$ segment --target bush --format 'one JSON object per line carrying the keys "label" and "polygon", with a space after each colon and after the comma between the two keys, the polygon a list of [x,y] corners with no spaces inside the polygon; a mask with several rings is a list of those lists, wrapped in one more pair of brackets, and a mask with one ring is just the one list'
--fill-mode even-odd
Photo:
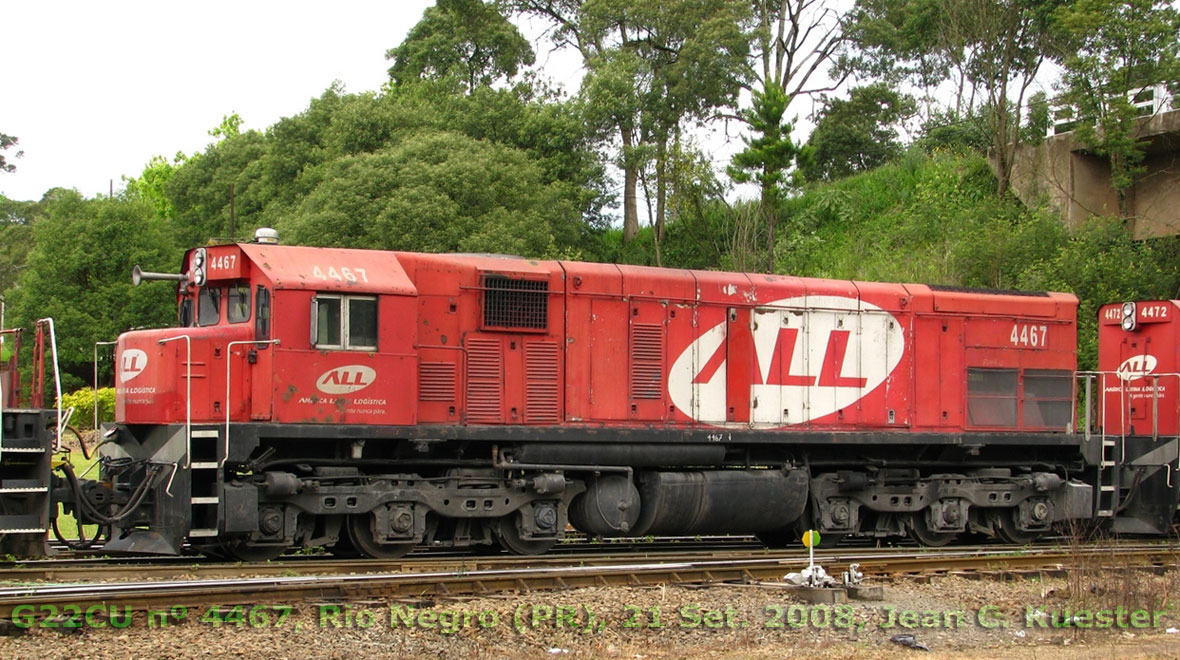
{"label": "bush", "polygon": [[[91,389],[80,389],[62,396],[62,408],[74,407],[75,411],[71,419],[71,425],[80,430],[91,430],[94,418],[93,413],[95,401],[95,391]],[[115,389],[108,387],[97,390],[99,422],[114,421],[115,397]]]}

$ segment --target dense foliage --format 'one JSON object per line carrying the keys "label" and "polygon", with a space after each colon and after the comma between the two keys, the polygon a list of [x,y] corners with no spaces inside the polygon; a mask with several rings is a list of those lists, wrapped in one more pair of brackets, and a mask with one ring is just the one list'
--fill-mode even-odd
{"label": "dense foliage", "polygon": [[71,393],[63,394],[61,403],[63,410],[72,407],[74,411],[70,421],[70,426],[80,430],[90,430],[94,428],[95,412],[95,405],[97,401],[98,424],[114,421],[115,403],[115,387],[104,387],[96,390],[91,388],[83,388]]}

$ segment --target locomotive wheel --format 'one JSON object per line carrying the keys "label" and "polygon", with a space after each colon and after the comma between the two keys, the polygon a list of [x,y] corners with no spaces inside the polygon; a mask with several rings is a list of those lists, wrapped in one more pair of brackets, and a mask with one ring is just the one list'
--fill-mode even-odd
{"label": "locomotive wheel", "polygon": [[910,536],[916,541],[926,546],[933,547],[940,547],[948,545],[957,538],[957,533],[953,532],[938,532],[931,530],[924,512],[917,512],[911,516],[909,528]]}
{"label": "locomotive wheel", "polygon": [[998,538],[1007,543],[1019,545],[1026,545],[1032,543],[1040,537],[1040,532],[1021,531],[1016,524],[1017,508],[1009,508],[992,513],[993,526]]}
{"label": "locomotive wheel", "polygon": [[496,523],[494,529],[495,535],[500,544],[511,553],[521,555],[536,555],[545,553],[556,544],[556,539],[546,540],[526,540],[521,537],[517,522],[518,515],[510,515],[499,519]]}
{"label": "locomotive wheel", "polygon": [[237,540],[222,542],[217,549],[217,554],[221,554],[232,561],[249,562],[266,562],[276,559],[285,553],[289,548],[285,546],[257,545],[251,545],[244,541]]}
{"label": "locomotive wheel", "polygon": [[403,557],[415,547],[415,543],[382,544],[375,540],[372,529],[373,516],[368,514],[350,515],[346,523],[348,540],[353,548],[362,556],[375,559],[395,559]]}

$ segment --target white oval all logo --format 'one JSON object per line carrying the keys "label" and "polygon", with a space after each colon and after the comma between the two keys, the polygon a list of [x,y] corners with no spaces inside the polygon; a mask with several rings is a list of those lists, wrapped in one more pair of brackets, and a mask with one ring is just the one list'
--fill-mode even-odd
{"label": "white oval all logo", "polygon": [[145,351],[138,349],[127,349],[122,352],[119,363],[119,379],[120,383],[125,383],[133,379],[142,373],[146,369],[148,362],[148,357]]}
{"label": "white oval all logo", "polygon": [[1119,378],[1124,381],[1129,381],[1145,377],[1153,373],[1158,365],[1158,361],[1155,356],[1148,354],[1130,357],[1120,364],[1116,371]]}
{"label": "white oval all logo", "polygon": [[[895,316],[875,305],[845,297],[816,295],[778,300],[755,308],[751,315],[751,331],[757,365],[750,388],[749,422],[741,426],[776,427],[799,424],[827,416],[859,400],[882,385],[901,361],[905,350],[904,332]],[[727,421],[727,323],[722,322],[704,332],[673,361],[668,380],[668,392],[676,407],[697,421],[722,426],[732,426]]]}
{"label": "white oval all logo", "polygon": [[321,375],[316,384],[319,390],[328,394],[345,394],[358,391],[373,383],[377,377],[374,369],[363,365],[345,365],[331,370]]}

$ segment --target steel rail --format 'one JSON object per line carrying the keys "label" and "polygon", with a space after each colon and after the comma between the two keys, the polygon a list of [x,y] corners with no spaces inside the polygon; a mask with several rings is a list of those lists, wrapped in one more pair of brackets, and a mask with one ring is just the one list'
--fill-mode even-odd
{"label": "steel rail", "polygon": [[[141,611],[215,604],[225,605],[382,598],[410,598],[484,595],[508,591],[527,592],[598,586],[637,586],[655,584],[691,584],[780,580],[785,573],[802,568],[807,563],[804,557],[762,556],[643,562],[630,557],[600,557],[592,565],[566,557],[564,565],[525,566],[536,558],[506,558],[514,562],[498,566],[466,559],[446,567],[419,565],[420,570],[359,575],[277,576],[244,578],[125,582],[97,584],[44,584],[0,589],[0,618],[10,617],[15,606],[115,605]],[[830,573],[836,574],[852,563],[859,563],[866,576],[889,577],[960,571],[1016,571],[1045,570],[1060,572],[1076,567],[1117,565],[1116,569],[1126,569],[1135,565],[1162,568],[1180,567],[1176,549],[1157,547],[1133,551],[1115,548],[1035,552],[1019,555],[1000,550],[993,554],[967,553],[927,553],[923,556],[886,557],[861,554],[835,557],[823,562]],[[251,566],[242,566],[241,573],[249,573]],[[392,562],[387,569],[407,562]]]}
{"label": "steel rail", "polygon": [[[763,558],[789,560],[805,556],[801,551],[758,548],[713,548],[688,545],[682,548],[655,547],[621,552],[612,547],[608,552],[579,552],[530,557],[508,555],[490,556],[414,555],[397,560],[296,556],[254,564],[205,560],[200,557],[136,558],[125,560],[88,559],[28,561],[0,567],[0,584],[24,583],[38,581],[67,581],[178,578],[224,578],[241,576],[306,575],[330,575],[348,573],[415,572],[461,570],[482,570],[487,568],[562,566],[575,563],[603,565],[644,561],[689,561]],[[900,565],[908,556],[923,564],[935,556],[954,562],[965,558],[1007,557],[1019,552],[1040,554],[1064,552],[1060,546],[1025,548],[992,545],[960,547],[941,551],[936,554],[912,548],[872,549],[847,548],[819,550],[816,555],[825,562],[867,562],[887,560]],[[1108,552],[1112,558],[1118,553],[1168,551],[1168,546],[1157,543],[1103,545],[1101,551],[1086,545],[1086,552]]]}

